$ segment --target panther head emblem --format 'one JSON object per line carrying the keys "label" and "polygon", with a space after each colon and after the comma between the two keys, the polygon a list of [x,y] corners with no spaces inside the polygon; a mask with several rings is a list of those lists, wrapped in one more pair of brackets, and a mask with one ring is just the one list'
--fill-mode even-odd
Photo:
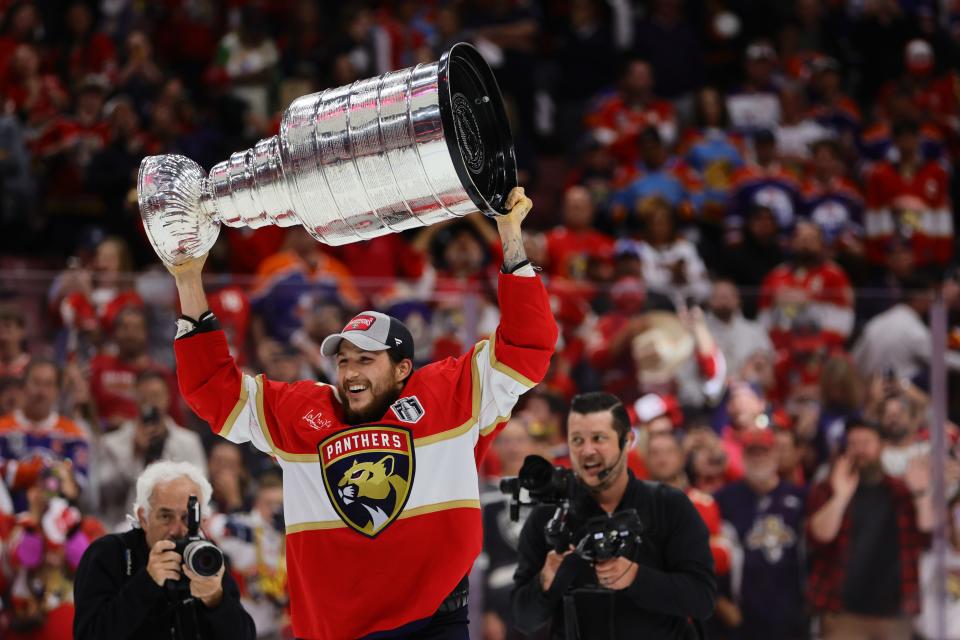
{"label": "panther head emblem", "polygon": [[325,489],[331,501],[344,523],[356,531],[374,538],[399,516],[409,496],[414,474],[413,438],[409,430],[401,427],[382,425],[372,425],[346,430],[333,435],[319,445]]}
{"label": "panther head emblem", "polygon": [[369,512],[369,520],[362,528],[371,533],[383,525],[394,511],[399,497],[406,494],[407,482],[394,473],[394,457],[388,454],[376,462],[359,462],[354,460],[352,465],[338,483],[338,491],[345,504],[350,504],[356,501]]}

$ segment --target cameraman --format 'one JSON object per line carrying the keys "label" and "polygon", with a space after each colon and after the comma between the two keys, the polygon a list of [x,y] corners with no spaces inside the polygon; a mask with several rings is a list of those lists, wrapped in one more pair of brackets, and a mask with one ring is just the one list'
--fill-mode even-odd
{"label": "cameraman", "polygon": [[[255,626],[249,614],[242,608],[237,585],[223,567],[215,576],[203,577],[193,573],[174,549],[175,541],[187,535],[187,506],[190,496],[197,496],[204,508],[210,500],[211,486],[198,469],[190,463],[162,461],[148,466],[137,480],[135,510],[139,527],[125,533],[102,537],[91,545],[80,562],[74,586],[75,613],[74,636],[78,640],[108,638],[187,640],[206,639],[255,640]],[[181,581],[177,588],[171,588],[173,581]]]}
{"label": "cameraman", "polygon": [[[594,517],[635,509],[643,525],[642,542],[628,557],[617,557],[593,564],[575,553],[572,546],[561,554],[549,547],[544,529],[554,512],[554,506],[540,506],[530,515],[520,535],[518,568],[514,577],[513,607],[516,623],[521,630],[530,633],[552,620],[551,638],[695,638],[695,632],[688,620],[708,618],[713,609],[716,589],[708,531],[689,499],[680,491],[663,484],[639,481],[626,469],[626,453],[633,444],[628,415],[622,403],[612,394],[597,392],[575,396],[567,423],[571,465],[583,494],[572,502],[569,519],[575,545],[583,538],[583,523]],[[569,611],[576,611],[578,637],[565,629],[565,617]]]}

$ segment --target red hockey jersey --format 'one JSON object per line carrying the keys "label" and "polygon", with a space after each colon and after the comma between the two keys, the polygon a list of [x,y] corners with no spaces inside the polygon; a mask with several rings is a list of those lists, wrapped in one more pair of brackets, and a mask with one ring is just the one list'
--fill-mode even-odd
{"label": "red hockey jersey", "polygon": [[912,246],[915,262],[920,266],[948,264],[952,256],[953,238],[953,221],[949,196],[949,180],[947,172],[939,163],[927,162],[911,175],[904,175],[890,162],[881,162],[874,166],[867,175],[865,224],[868,259],[875,264],[885,264],[889,242],[897,235]]}
{"label": "red hockey jersey", "polygon": [[814,328],[828,346],[842,347],[852,331],[854,323],[853,292],[847,275],[839,265],[830,261],[826,261],[810,268],[802,268],[788,263],[778,266],[765,277],[761,289],[758,320],[766,327],[775,346],[779,349],[796,349],[794,331],[802,326],[804,332]]}
{"label": "red hockey jersey", "polygon": [[356,426],[345,425],[336,387],[308,381],[287,384],[242,374],[230,357],[223,331],[202,333],[175,341],[180,387],[189,404],[219,435],[237,443],[248,442],[277,458],[284,471],[284,505],[293,632],[300,638],[358,638],[430,617],[469,570],[481,549],[482,533],[477,467],[497,431],[506,423],[519,396],[544,378],[558,335],[544,286],[537,277],[499,275],[501,321],[496,333],[461,357],[434,363],[414,372],[399,398],[379,422]]}

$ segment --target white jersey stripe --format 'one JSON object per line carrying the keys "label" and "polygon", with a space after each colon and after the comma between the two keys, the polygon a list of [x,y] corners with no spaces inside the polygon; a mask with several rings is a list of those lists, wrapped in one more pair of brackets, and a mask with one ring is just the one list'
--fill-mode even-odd
{"label": "white jersey stripe", "polygon": [[[431,505],[426,505],[413,510],[407,509],[396,518],[400,520],[445,510],[464,508],[471,508],[480,509],[480,500],[457,500],[442,503],[438,503]],[[340,520],[330,521],[307,522],[289,526],[285,529],[288,534],[314,530],[325,530],[342,528],[346,528],[347,524]]]}

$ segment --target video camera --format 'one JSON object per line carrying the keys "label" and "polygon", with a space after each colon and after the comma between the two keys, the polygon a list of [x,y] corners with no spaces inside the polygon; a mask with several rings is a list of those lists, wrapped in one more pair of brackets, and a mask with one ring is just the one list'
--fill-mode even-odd
{"label": "video camera", "polygon": [[[222,551],[210,541],[202,537],[200,533],[200,523],[201,515],[199,502],[197,496],[191,495],[188,500],[187,513],[187,533],[184,537],[174,541],[176,545],[174,550],[181,555],[184,564],[199,576],[207,577],[216,575],[224,565],[224,557]],[[165,586],[169,591],[180,592],[189,592],[189,578],[184,574],[177,580],[166,580]]]}
{"label": "video camera", "polygon": [[[552,517],[545,527],[545,537],[549,545],[558,553],[565,552],[576,540],[575,553],[590,562],[597,562],[619,556],[630,557],[641,543],[643,527],[636,510],[630,509],[610,515],[591,518],[580,526],[574,506],[584,494],[584,488],[571,470],[556,466],[540,456],[526,456],[517,477],[503,478],[500,483],[501,492],[510,496],[510,519],[515,522],[519,520],[520,506],[557,505]],[[524,502],[521,498],[522,489],[526,491],[528,501]]]}

